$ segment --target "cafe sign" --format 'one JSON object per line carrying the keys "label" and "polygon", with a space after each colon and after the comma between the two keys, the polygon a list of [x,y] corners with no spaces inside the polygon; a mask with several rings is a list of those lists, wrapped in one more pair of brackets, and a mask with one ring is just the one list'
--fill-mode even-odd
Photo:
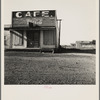
{"label": "cafe sign", "polygon": [[42,26],[55,26],[56,16],[55,10],[46,10],[40,11],[36,10],[38,11],[20,11],[12,12],[12,26],[15,27],[21,27],[28,26],[29,21],[30,22],[37,25]]}
{"label": "cafe sign", "polygon": [[13,12],[13,18],[19,18],[32,17],[55,17],[55,11],[49,11],[45,10],[47,11],[23,11]]}

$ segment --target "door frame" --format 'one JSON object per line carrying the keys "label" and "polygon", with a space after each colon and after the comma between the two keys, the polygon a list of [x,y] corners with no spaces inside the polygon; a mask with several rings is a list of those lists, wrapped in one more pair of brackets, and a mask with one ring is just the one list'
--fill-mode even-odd
{"label": "door frame", "polygon": [[[26,31],[27,39],[27,48],[36,48],[40,48],[40,30],[28,30]],[[34,33],[37,32],[38,32],[38,45],[39,46],[35,47],[33,43],[33,46],[29,45],[29,41],[30,43],[29,39],[30,39],[28,35],[29,34],[31,35],[29,36],[33,35],[33,39],[34,39]],[[35,40],[31,41],[34,42],[34,41]],[[32,38],[32,37],[31,37],[31,38]]]}

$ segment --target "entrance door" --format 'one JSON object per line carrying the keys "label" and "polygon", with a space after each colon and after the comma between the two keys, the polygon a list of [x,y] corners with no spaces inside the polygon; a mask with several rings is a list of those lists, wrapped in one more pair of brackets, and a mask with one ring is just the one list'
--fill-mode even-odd
{"label": "entrance door", "polygon": [[31,31],[27,31],[27,47],[32,48],[38,48],[40,45],[40,31],[36,30],[32,31],[34,30],[29,30]]}

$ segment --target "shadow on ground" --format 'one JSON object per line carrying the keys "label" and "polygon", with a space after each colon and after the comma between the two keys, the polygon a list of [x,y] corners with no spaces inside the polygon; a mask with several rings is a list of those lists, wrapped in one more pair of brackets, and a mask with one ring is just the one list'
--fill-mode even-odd
{"label": "shadow on ground", "polygon": [[55,50],[55,53],[87,53],[96,54],[96,50],[94,49],[82,49],[70,48],[65,49],[67,48],[60,48],[57,50]]}
{"label": "shadow on ground", "polygon": [[[55,49],[54,52],[55,53],[85,53],[96,54],[96,49],[84,49],[70,48],[64,48],[60,47],[59,49]],[[41,52],[41,50],[39,49],[5,49],[5,52],[12,51],[23,51],[26,52],[24,51],[29,52]],[[45,52],[51,52],[49,50]]]}

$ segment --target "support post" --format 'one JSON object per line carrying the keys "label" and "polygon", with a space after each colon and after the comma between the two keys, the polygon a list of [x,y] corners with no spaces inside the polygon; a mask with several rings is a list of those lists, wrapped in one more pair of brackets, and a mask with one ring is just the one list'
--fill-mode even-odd
{"label": "support post", "polygon": [[61,23],[62,19],[58,19],[57,21],[59,22],[59,48],[60,46],[60,41],[61,29]]}

